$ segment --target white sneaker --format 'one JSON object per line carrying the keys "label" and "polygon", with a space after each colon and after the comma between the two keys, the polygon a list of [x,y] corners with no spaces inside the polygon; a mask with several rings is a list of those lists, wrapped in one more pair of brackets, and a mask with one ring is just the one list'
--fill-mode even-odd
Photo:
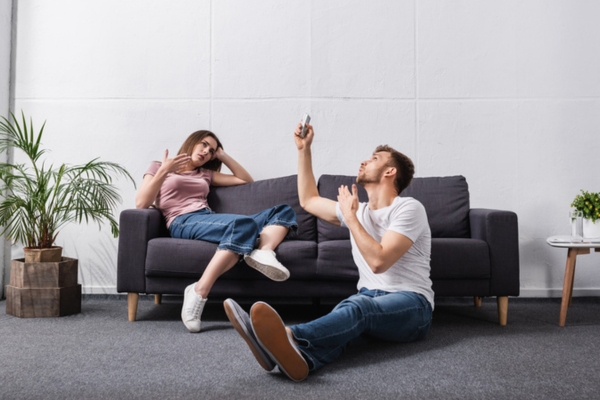
{"label": "white sneaker", "polygon": [[184,294],[184,298],[181,316],[183,323],[190,332],[199,332],[201,324],[200,318],[207,299],[202,297],[194,291],[195,283],[186,287]]}
{"label": "white sneaker", "polygon": [[275,281],[284,281],[288,279],[290,275],[289,271],[277,260],[274,251],[254,249],[249,255],[244,255],[244,261],[251,267],[257,270],[269,278]]}

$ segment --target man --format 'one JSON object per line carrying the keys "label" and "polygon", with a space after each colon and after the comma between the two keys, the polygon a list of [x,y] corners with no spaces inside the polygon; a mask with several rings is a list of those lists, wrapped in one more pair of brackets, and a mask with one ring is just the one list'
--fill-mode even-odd
{"label": "man", "polygon": [[339,187],[337,202],[319,196],[312,168],[311,146],[314,135],[313,126],[307,125],[309,133],[302,139],[300,123],[294,133],[299,158],[298,173],[298,193],[301,206],[310,213],[333,224],[347,227],[350,231],[353,258],[359,270],[358,293],[339,303],[330,313],[311,322],[285,327],[277,312],[264,302],[258,302],[253,305],[249,315],[231,299],[226,300],[224,306],[229,319],[250,348],[260,365],[269,372],[276,366],[294,381],[301,381],[311,372],[339,358],[348,345],[361,339],[372,339],[396,342],[406,342],[420,339],[426,335],[430,327],[433,305],[433,294],[430,277],[430,264],[431,236],[424,207],[416,199],[398,196],[410,184],[414,173],[414,165],[408,157],[387,146],[379,146],[368,160],[361,162],[356,182],[364,187],[368,195],[369,203],[359,203],[356,184],[350,189],[345,186]]}

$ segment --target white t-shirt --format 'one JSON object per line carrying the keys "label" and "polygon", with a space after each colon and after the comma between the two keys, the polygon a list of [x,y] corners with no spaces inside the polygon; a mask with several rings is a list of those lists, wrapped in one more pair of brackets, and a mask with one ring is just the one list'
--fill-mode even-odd
{"label": "white t-shirt", "polygon": [[[350,231],[353,258],[358,268],[359,273],[358,290],[362,287],[373,290],[377,289],[390,292],[401,291],[409,291],[421,294],[426,297],[433,309],[434,303],[434,294],[430,277],[431,232],[429,227],[426,213],[422,204],[414,198],[406,197],[396,197],[390,206],[376,210],[370,210],[367,203],[360,203],[357,213],[358,219],[367,232],[379,243],[386,231],[391,230],[409,238],[414,243],[405,254],[385,272],[377,274],[373,272],[358,249],[353,236]],[[342,226],[347,227],[338,202],[336,209],[337,216]]]}

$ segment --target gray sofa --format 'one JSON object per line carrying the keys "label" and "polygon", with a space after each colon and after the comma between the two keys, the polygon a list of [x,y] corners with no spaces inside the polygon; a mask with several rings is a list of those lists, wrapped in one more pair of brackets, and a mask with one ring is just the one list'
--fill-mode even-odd
{"label": "gray sofa", "polygon": [[[436,296],[469,296],[475,298],[475,305],[480,305],[481,297],[496,296],[498,300],[499,323],[504,326],[507,320],[508,296],[519,296],[519,261],[517,216],[514,212],[485,209],[470,209],[468,186],[464,176],[415,178],[402,195],[418,199],[425,206],[432,234],[431,276]],[[284,240],[276,249],[277,257],[290,271],[291,276],[286,282],[273,282],[242,262],[220,278],[213,287],[210,297],[222,297],[264,299],[309,298],[316,302],[324,298],[342,298],[355,293],[358,274],[352,259],[348,230],[317,219],[299,207],[296,175],[259,181],[240,186],[211,188],[209,203],[215,212],[251,214],[277,204],[289,204],[297,213],[298,231]],[[128,314],[130,322],[136,319],[138,297],[140,293],[155,294],[156,303],[160,303],[161,294],[182,294],[185,287],[198,279],[216,250],[216,243],[170,238],[162,215],[157,209],[128,209],[121,212],[118,256],[117,291],[128,293]],[[355,176],[322,175],[317,183],[322,196],[335,200],[339,185],[355,183]],[[367,195],[363,188],[359,187],[360,201],[367,201]]]}

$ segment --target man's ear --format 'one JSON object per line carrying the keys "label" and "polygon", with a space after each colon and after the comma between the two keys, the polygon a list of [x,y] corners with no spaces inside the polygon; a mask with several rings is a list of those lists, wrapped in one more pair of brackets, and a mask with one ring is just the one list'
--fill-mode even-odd
{"label": "man's ear", "polygon": [[396,167],[388,167],[384,173],[384,176],[388,177],[395,176],[397,174],[397,170]]}

